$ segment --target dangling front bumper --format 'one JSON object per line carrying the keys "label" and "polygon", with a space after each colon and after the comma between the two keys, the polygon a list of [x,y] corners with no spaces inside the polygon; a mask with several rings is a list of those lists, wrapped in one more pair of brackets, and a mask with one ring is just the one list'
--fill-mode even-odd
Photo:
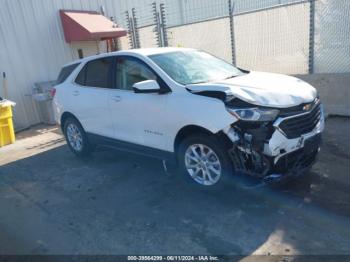
{"label": "dangling front bumper", "polygon": [[[318,108],[309,112],[289,117],[279,118],[273,123],[273,130],[272,134],[269,138],[259,142],[256,135],[248,129],[241,133],[236,132],[236,140],[233,147],[229,152],[236,170],[251,175],[258,177],[269,183],[276,183],[300,176],[310,169],[315,162],[321,143],[321,135],[325,126],[323,107],[319,102]],[[306,129],[309,132],[303,133]]]}
{"label": "dangling front bumper", "polygon": [[297,150],[290,153],[286,154],[279,158],[277,162],[272,164],[270,169],[269,174],[262,178],[266,183],[274,183],[284,181],[298,177],[299,177],[306,173],[312,166],[316,162],[318,153],[320,150],[322,139],[321,133],[314,136],[305,140],[303,147]]}

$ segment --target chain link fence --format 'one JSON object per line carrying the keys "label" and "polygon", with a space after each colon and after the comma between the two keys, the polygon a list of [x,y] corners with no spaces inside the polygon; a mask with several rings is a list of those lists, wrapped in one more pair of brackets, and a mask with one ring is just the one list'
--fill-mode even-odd
{"label": "chain link fence", "polygon": [[350,0],[317,0],[315,6],[315,40],[314,63],[314,71],[322,73],[337,73],[350,72]]}
{"label": "chain link fence", "polygon": [[133,13],[130,8],[129,16],[133,18],[136,27],[129,29],[129,44],[123,39],[122,49],[171,46],[178,47],[189,47],[204,50],[242,68],[288,74],[333,73],[350,72],[350,1],[346,0],[181,0],[177,1],[167,0],[158,1],[144,0],[136,5]]}

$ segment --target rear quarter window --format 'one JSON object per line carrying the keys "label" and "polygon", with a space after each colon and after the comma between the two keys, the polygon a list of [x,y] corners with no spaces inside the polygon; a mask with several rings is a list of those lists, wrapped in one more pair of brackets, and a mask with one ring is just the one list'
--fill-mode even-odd
{"label": "rear quarter window", "polygon": [[75,63],[77,64],[73,64],[62,68],[57,79],[57,84],[60,84],[64,82],[69,76],[77,67],[80,63]]}
{"label": "rear quarter window", "polygon": [[75,81],[78,84],[82,86],[93,87],[108,88],[112,88],[111,81],[111,70],[113,63],[113,57],[104,57],[106,58],[101,58],[93,60],[88,62],[79,73]]}

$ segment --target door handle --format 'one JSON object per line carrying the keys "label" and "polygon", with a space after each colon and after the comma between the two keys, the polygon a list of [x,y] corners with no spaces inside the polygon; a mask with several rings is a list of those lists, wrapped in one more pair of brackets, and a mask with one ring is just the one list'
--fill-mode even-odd
{"label": "door handle", "polygon": [[112,100],[116,102],[119,102],[123,99],[119,96],[112,96]]}
{"label": "door handle", "polygon": [[77,91],[73,91],[73,95],[76,96],[77,96],[81,93],[80,92],[76,90]]}

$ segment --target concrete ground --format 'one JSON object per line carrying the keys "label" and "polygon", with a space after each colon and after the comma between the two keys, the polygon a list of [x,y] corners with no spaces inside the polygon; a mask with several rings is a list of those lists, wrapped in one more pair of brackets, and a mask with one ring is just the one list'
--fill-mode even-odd
{"label": "concrete ground", "polygon": [[15,144],[0,148],[0,254],[187,254],[237,254],[241,255],[262,254],[281,255],[304,254],[350,254],[350,154],[350,118],[331,118],[327,120],[323,147],[319,160],[309,175],[282,188],[274,189],[266,187],[249,188],[243,181],[220,192],[203,192],[184,185],[176,175],[169,175],[164,172],[160,161],[105,149],[99,150],[86,160],[81,160],[73,156],[66,145],[58,127],[39,126],[17,135],[18,140]]}

